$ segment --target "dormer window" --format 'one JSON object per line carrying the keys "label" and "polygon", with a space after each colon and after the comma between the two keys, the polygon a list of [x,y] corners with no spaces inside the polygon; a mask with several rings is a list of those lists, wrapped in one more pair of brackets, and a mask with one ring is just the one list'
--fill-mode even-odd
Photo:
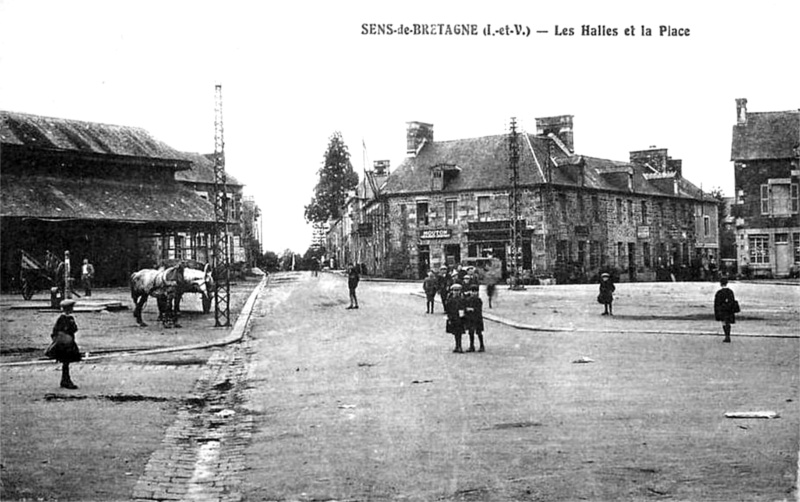
{"label": "dormer window", "polygon": [[443,188],[443,171],[439,168],[434,168],[432,172],[432,188],[431,186],[432,191],[441,191]]}
{"label": "dormer window", "polygon": [[461,169],[458,166],[450,164],[442,164],[431,167],[431,187],[432,191],[443,191],[451,181],[457,176]]}

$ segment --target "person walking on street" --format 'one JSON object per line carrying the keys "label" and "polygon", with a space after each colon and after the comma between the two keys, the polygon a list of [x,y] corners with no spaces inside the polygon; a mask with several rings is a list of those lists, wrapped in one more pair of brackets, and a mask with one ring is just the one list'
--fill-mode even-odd
{"label": "person walking on street", "polygon": [[346,309],[359,309],[356,293],[356,289],[360,280],[360,276],[359,267],[357,263],[352,263],[348,269],[348,283],[350,304]]}
{"label": "person walking on street", "polygon": [[725,337],[723,343],[731,343],[731,324],[735,324],[735,314],[740,311],[739,305],[732,290],[728,288],[728,278],[723,276],[720,280],[721,289],[716,292],[714,302],[715,319],[723,323],[723,329]]}
{"label": "person walking on street", "polygon": [[613,298],[613,294],[615,291],[615,287],[610,277],[610,273],[602,273],[599,288],[598,302],[604,305],[604,313],[601,315],[609,315],[613,316],[613,310],[612,306]]}
{"label": "person walking on street", "polygon": [[439,274],[437,278],[438,289],[442,305],[443,310],[446,309],[446,302],[451,284],[447,266],[443,265],[440,268]]}
{"label": "person walking on street", "polygon": [[426,296],[426,313],[433,314],[436,295],[438,291],[438,282],[432,270],[429,270],[422,286]]}
{"label": "person walking on street", "polygon": [[445,311],[447,316],[446,325],[446,333],[453,334],[455,341],[454,353],[463,353],[462,344],[462,336],[464,332],[464,324],[463,320],[464,314],[464,304],[462,296],[462,286],[455,282],[450,288],[450,292],[446,301]]}
{"label": "person walking on street", "polygon": [[465,328],[468,332],[469,336],[470,345],[466,352],[475,352],[475,334],[477,334],[479,341],[479,347],[478,352],[485,352],[483,333],[484,325],[482,314],[482,301],[479,295],[479,286],[476,284],[471,286],[464,301],[465,309]]}
{"label": "person walking on street", "polygon": [[51,334],[52,342],[45,352],[45,354],[48,358],[57,360],[62,363],[62,373],[60,387],[68,389],[75,389],[79,388],[72,382],[70,375],[69,368],[70,362],[78,362],[83,358],[75,341],[75,333],[79,330],[72,314],[75,301],[68,298],[60,303],[63,312],[56,321]]}
{"label": "person walking on street", "polygon": [[81,269],[81,279],[82,285],[84,289],[86,297],[90,297],[95,271],[93,266],[86,257],[83,261]]}

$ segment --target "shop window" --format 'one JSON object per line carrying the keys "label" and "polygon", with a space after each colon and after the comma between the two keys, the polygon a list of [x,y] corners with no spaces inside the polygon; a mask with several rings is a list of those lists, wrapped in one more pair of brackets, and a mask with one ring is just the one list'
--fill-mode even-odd
{"label": "shop window", "polygon": [[749,254],[750,262],[754,264],[767,264],[770,262],[769,257],[769,235],[757,234],[759,235],[751,235],[748,237],[749,247]]}

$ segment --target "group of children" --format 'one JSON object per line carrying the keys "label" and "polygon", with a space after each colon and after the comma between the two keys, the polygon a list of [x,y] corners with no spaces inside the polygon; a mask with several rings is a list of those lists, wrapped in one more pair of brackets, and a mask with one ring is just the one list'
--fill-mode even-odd
{"label": "group of children", "polygon": [[454,336],[455,342],[454,353],[463,353],[462,342],[463,333],[468,333],[470,344],[466,352],[475,352],[475,335],[477,335],[479,343],[478,352],[485,352],[485,347],[483,334],[484,326],[482,312],[482,301],[479,295],[479,286],[475,284],[465,287],[458,283],[453,283],[445,303],[445,312],[447,317],[446,326],[446,332]]}

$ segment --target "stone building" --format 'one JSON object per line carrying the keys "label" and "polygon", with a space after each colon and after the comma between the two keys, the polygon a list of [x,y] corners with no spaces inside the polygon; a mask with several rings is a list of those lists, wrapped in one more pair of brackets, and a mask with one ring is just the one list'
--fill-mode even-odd
{"label": "stone building", "polygon": [[[75,264],[87,257],[95,265],[97,285],[125,285],[134,270],[155,266],[167,258],[207,259],[214,222],[214,210],[211,202],[177,180],[177,174],[193,169],[193,161],[139,128],[78,121],[2,111],[0,117],[0,277],[4,289],[14,287],[20,276],[21,251],[42,260],[48,251],[60,256],[68,249]],[[176,241],[177,236],[183,236],[183,242]]]}
{"label": "stone building", "polygon": [[[631,153],[630,162],[616,161],[575,154],[572,115],[536,119],[537,133],[519,133],[520,156],[518,182],[521,210],[519,226],[523,245],[519,252],[525,277],[554,276],[561,281],[592,281],[602,269],[611,269],[623,280],[650,280],[689,268],[696,255],[699,190],[682,177],[680,161],[671,159],[663,148]],[[506,266],[510,255],[513,218],[508,200],[511,193],[507,134],[447,141],[434,141],[432,124],[409,122],[407,130],[407,158],[387,178],[377,195],[363,204],[362,213],[382,223],[357,236],[369,242],[382,254],[383,264],[374,258],[376,274],[420,278],[428,268],[457,264],[465,257],[495,256]]]}
{"label": "stone building", "polygon": [[747,112],[747,99],[736,99],[737,121],[733,127],[731,159],[734,163],[735,183],[735,202],[732,210],[736,225],[737,257],[740,272],[757,276],[783,277],[800,273],[800,222],[798,185],[800,181],[800,110],[773,112]]}
{"label": "stone building", "polygon": [[[257,220],[260,216],[260,212],[252,199],[246,204],[243,192],[244,185],[226,172],[226,190],[227,198],[226,211],[229,219],[232,223],[229,227],[229,240],[230,262],[236,264],[245,264],[250,267],[255,261],[254,250],[259,247],[253,243],[258,242],[256,237],[257,227]],[[213,203],[215,175],[215,168],[213,158],[214,154],[184,153],[185,158],[192,162],[192,169],[177,172],[175,177],[177,181],[193,190],[201,197]],[[177,234],[170,237],[169,258],[175,258],[186,257],[196,248],[189,245],[191,235]],[[188,256],[203,262],[209,261],[207,256]]]}

